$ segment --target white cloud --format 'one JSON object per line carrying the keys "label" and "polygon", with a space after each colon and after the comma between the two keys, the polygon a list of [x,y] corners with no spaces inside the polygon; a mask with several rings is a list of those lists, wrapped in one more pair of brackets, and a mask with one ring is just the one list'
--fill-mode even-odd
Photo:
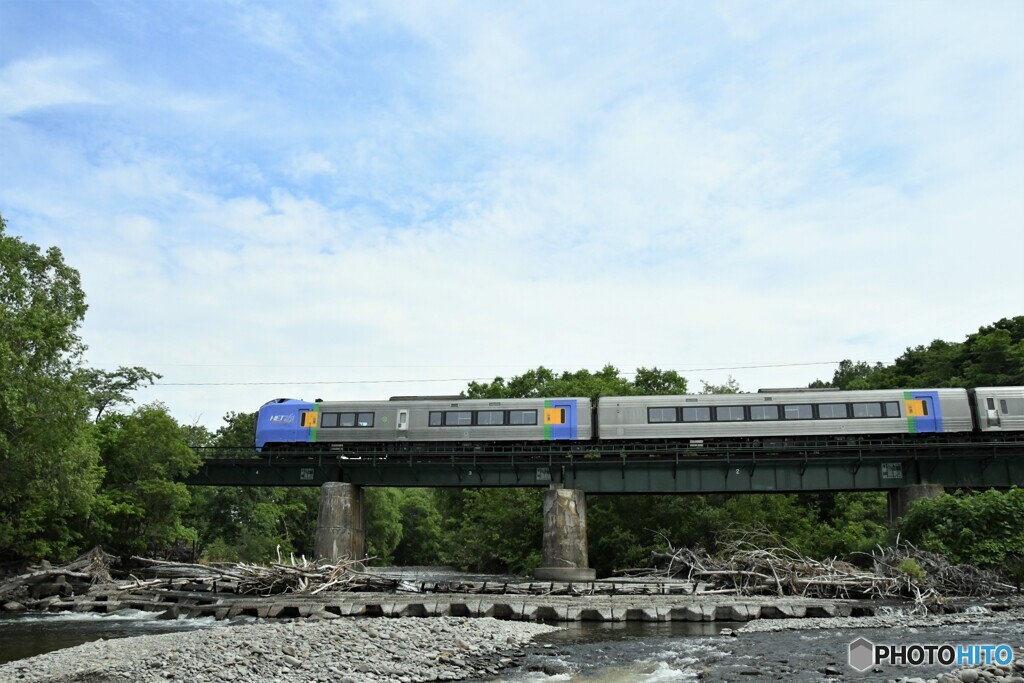
{"label": "white cloud", "polygon": [[[1000,317],[1019,314],[1024,295],[1024,139],[1024,57],[1013,39],[1023,14],[1019,8],[941,6],[924,17],[916,5],[751,11],[664,8],[518,7],[514,14],[474,5],[398,5],[337,6],[318,18],[253,8],[211,26],[243,26],[254,58],[291,64],[280,72],[168,73],[154,54],[133,65],[117,45],[41,46],[31,55],[0,56],[0,102],[6,166],[0,169],[0,207],[13,231],[41,244],[58,244],[82,274],[91,309],[83,331],[93,363],[150,365],[170,383],[358,381],[509,376],[542,364],[561,370],[604,365],[734,369],[691,371],[692,388],[734,375],[746,389],[802,383],[832,374],[830,365],[753,369],[734,366],[884,359],[936,337],[954,340]],[[165,399],[180,419],[214,424],[228,410],[250,410],[277,395],[383,397],[397,393],[458,393],[464,380],[435,383],[152,387],[139,398]],[[96,108],[89,118],[58,112],[56,128],[20,114],[75,102]],[[76,63],[67,54],[103,54]]]}
{"label": "white cloud", "polygon": [[22,59],[9,62],[0,69],[0,116],[13,116],[34,110],[67,105],[100,104],[105,100],[94,85],[86,83],[102,65],[100,59],[90,55],[64,55]]}

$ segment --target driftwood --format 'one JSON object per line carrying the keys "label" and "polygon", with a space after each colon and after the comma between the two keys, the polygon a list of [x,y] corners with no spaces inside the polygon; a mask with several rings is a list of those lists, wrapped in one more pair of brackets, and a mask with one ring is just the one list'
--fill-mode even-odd
{"label": "driftwood", "polygon": [[789,595],[824,598],[911,599],[922,609],[951,597],[985,597],[1013,592],[1015,588],[995,573],[967,565],[952,565],[940,554],[922,551],[904,540],[889,548],[879,547],[867,556],[873,569],[863,569],[835,558],[822,561],[811,559],[790,548],[780,547],[764,548],[745,537],[726,544],[714,556],[700,548],[674,550],[669,544],[669,552],[651,554],[652,569],[630,570],[624,573],[630,576],[681,578],[707,584],[706,593],[748,595],[762,594]]}
{"label": "driftwood", "polygon": [[45,562],[37,566],[30,567],[28,572],[7,579],[0,586],[0,604],[11,602],[29,604],[40,599],[54,595],[66,595],[86,592],[92,585],[109,583],[112,579],[109,572],[111,564],[117,559],[98,548],[95,548],[70,563],[55,567]]}

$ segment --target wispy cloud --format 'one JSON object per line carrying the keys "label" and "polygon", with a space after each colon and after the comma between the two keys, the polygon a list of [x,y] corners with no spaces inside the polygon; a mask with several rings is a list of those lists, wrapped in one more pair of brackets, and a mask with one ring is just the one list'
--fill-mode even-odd
{"label": "wispy cloud", "polygon": [[[243,387],[153,387],[142,397],[165,399],[179,417],[213,424],[224,411],[251,409],[276,394],[381,397],[394,393],[450,393],[465,383],[302,385],[303,381],[420,379],[514,374],[541,363],[565,369],[603,365],[706,368],[840,359],[885,360],[934,337],[955,339],[999,317],[1018,314],[1024,297],[1024,54],[1019,45],[1024,8],[1016,3],[958,4],[625,6],[519,4],[515,9],[455,2],[188,6],[178,13],[145,3],[101,10],[78,4],[38,21],[46,3],[0,5],[0,25],[26,28],[27,38],[0,41],[0,209],[12,229],[41,244],[57,244],[82,273],[91,308],[83,331],[92,363],[151,365],[173,383],[290,382],[298,384]],[[737,377],[744,387],[792,385],[831,374],[828,366],[696,371],[690,380]]]}

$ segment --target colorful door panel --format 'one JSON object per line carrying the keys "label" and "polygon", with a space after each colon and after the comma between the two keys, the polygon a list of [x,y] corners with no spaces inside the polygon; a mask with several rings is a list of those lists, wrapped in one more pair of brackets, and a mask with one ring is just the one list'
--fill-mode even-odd
{"label": "colorful door panel", "polygon": [[545,401],[544,416],[545,438],[551,440],[571,440],[576,439],[578,434],[577,411],[577,402],[573,400],[552,400]]}
{"label": "colorful door panel", "polygon": [[941,411],[941,406],[937,392],[905,392],[904,408],[907,416],[908,424],[908,432],[913,433],[934,433],[943,431]]}

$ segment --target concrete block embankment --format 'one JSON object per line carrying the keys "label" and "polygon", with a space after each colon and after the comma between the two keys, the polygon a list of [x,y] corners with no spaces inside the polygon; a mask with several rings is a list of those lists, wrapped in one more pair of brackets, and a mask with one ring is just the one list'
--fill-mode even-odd
{"label": "concrete block embankment", "polygon": [[333,619],[344,617],[491,617],[508,620],[538,622],[668,622],[675,621],[708,622],[716,621],[741,622],[756,619],[850,616],[870,616],[874,611],[872,604],[855,601],[786,597],[738,597],[715,595],[548,595],[499,595],[354,593],[285,594],[266,597],[165,590],[148,592],[97,591],[86,596],[53,600],[48,609],[103,612],[130,609],[158,611],[170,618],[181,616],[223,619],[248,616],[264,619],[284,618]]}

